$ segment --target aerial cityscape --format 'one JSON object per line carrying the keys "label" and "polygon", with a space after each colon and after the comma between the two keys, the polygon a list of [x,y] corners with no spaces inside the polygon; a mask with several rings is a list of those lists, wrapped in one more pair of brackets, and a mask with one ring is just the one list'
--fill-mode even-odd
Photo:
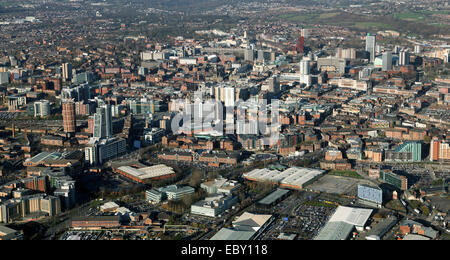
{"label": "aerial cityscape", "polygon": [[[172,240],[185,241],[352,240],[450,240],[450,2],[442,0],[33,0],[0,1],[0,240]],[[220,249],[188,246],[179,253],[213,255]],[[267,246],[255,246],[250,254],[268,254]],[[229,247],[226,252],[239,254],[239,248]]]}

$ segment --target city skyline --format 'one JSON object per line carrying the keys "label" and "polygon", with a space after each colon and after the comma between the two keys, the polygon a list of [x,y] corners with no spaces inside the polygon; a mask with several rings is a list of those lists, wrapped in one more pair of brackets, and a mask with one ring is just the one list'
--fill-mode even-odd
{"label": "city skyline", "polygon": [[[294,0],[273,1],[161,0],[100,1],[19,0],[0,3],[0,178],[0,240],[164,240],[171,244],[169,255],[276,257],[286,250],[276,248],[273,240],[314,240],[450,240],[450,234],[450,7],[448,1]],[[220,240],[225,240],[229,247],[221,247]]]}

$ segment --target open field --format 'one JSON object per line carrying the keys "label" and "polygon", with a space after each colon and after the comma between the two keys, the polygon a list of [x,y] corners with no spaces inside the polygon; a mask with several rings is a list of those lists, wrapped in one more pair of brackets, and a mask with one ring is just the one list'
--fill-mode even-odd
{"label": "open field", "polygon": [[392,26],[388,24],[379,22],[356,22],[355,25],[357,28],[366,30],[370,29],[377,30],[385,30],[392,29]]}
{"label": "open field", "polygon": [[433,16],[434,15],[450,15],[450,10],[443,10],[441,11],[431,11],[413,12],[409,12],[399,13],[392,15],[396,18],[411,21],[423,21]]}
{"label": "open field", "polygon": [[295,22],[307,22],[312,21],[319,16],[312,14],[282,14],[284,15],[280,15],[279,18],[290,21]]}
{"label": "open field", "polygon": [[348,27],[364,31],[393,30],[415,35],[419,34],[426,35],[440,34],[448,31],[447,30],[449,21],[445,18],[433,16],[434,15],[448,15],[450,11],[441,11],[437,12],[426,12],[418,13],[410,12],[398,13],[393,15],[379,16],[369,16],[361,14],[342,12],[323,12],[311,13],[289,12],[277,15],[275,18],[296,23],[302,23],[308,25],[315,25],[319,24],[326,25],[332,25]]}
{"label": "open field", "polygon": [[402,13],[396,14],[393,16],[399,19],[411,21],[422,21],[426,19],[426,16],[424,14],[409,12],[405,12],[407,13]]}
{"label": "open field", "polygon": [[320,20],[321,19],[325,19],[332,18],[340,14],[335,12],[333,13],[323,13],[319,15]]}

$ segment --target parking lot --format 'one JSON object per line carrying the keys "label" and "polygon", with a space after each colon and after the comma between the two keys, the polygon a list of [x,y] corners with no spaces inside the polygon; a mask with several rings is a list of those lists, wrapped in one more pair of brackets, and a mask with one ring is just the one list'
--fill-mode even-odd
{"label": "parking lot", "polygon": [[2,111],[1,113],[0,111],[0,121],[7,121],[12,120],[18,117],[19,113],[15,112],[6,112]]}
{"label": "parking lot", "polygon": [[134,231],[124,230],[118,230],[114,231],[110,230],[100,230],[96,231],[68,231],[63,234],[59,240],[112,240],[116,239],[123,240],[145,240],[149,239],[154,240],[159,240],[156,233],[140,234]]}
{"label": "parking lot", "polygon": [[370,185],[372,182],[365,180],[361,179],[357,179],[346,177],[329,175],[325,175],[312,184],[307,187],[307,189],[312,190],[317,192],[318,191],[327,193],[338,194],[355,195],[357,191],[358,184],[366,184]]}
{"label": "parking lot", "polygon": [[294,229],[298,228],[299,232],[299,238],[304,239],[311,239],[315,237],[323,226],[325,225],[332,212],[334,211],[334,207],[319,206],[309,205],[303,205],[296,209],[295,213],[296,219],[293,223],[288,225],[286,232],[290,229]]}
{"label": "parking lot", "polygon": [[325,204],[320,202],[318,194],[295,191],[286,199],[274,206],[273,212],[279,216],[277,220],[268,228],[262,238],[262,239],[271,240],[277,239],[281,233],[290,234],[296,234],[298,239],[312,239],[324,225],[335,208],[334,205]]}
{"label": "parking lot", "polygon": [[306,240],[314,238],[320,230],[326,223],[331,214],[334,210],[334,207],[319,206],[304,204],[299,206],[294,210],[292,215],[288,217],[280,217],[273,225],[269,227],[264,235],[263,239],[268,240],[272,240],[276,239],[282,233],[292,234],[296,234],[298,240]]}
{"label": "parking lot", "polygon": [[105,232],[101,231],[91,231],[87,232],[79,231],[67,231],[67,232],[63,234],[59,240],[98,240],[105,235]]}

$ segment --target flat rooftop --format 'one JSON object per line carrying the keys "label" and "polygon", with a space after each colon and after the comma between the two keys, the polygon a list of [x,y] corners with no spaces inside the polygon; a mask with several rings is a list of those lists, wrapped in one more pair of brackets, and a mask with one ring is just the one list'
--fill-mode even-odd
{"label": "flat rooftop", "polygon": [[339,206],[335,212],[330,219],[329,222],[344,222],[355,226],[362,227],[363,227],[369,218],[373,211],[372,209],[354,208],[349,207]]}
{"label": "flat rooftop", "polygon": [[7,227],[3,225],[0,225],[0,236],[5,236],[16,233],[17,231]]}
{"label": "flat rooftop", "polygon": [[369,218],[373,211],[372,209],[355,208],[339,206],[331,217],[327,223],[320,231],[314,240],[343,240],[347,239],[355,227],[363,227]]}
{"label": "flat rooftop", "polygon": [[277,189],[277,190],[273,192],[258,202],[261,204],[266,205],[270,205],[272,204],[279,199],[284,196],[288,193],[289,193],[289,190],[283,189]]}
{"label": "flat rooftop", "polygon": [[258,229],[262,227],[272,216],[273,215],[268,215],[254,214],[247,212],[245,212],[236,220],[233,222],[233,226],[240,230]]}
{"label": "flat rooftop", "polygon": [[57,160],[61,158],[62,156],[62,154],[58,152],[42,152],[33,157],[26,160],[26,162],[30,162],[29,161],[35,164],[46,160]]}
{"label": "flat rooftop", "polygon": [[257,232],[253,231],[246,231],[236,230],[227,228],[223,228],[217,232],[210,240],[250,240],[250,238]]}
{"label": "flat rooftop", "polygon": [[318,234],[314,239],[315,240],[343,240],[347,239],[352,231],[353,231],[354,227],[353,225],[343,222],[328,222],[321,230]]}
{"label": "flat rooftop", "polygon": [[277,170],[261,169],[256,169],[242,175],[246,178],[258,181],[267,181],[282,184],[294,186],[301,186],[310,181],[323,174],[326,171],[315,169],[297,167],[293,167],[281,172]]}
{"label": "flat rooftop", "polygon": [[168,175],[175,174],[175,172],[172,168],[165,165],[159,164],[161,165],[157,165],[149,167],[141,168],[137,169],[129,166],[122,166],[117,169],[128,174],[141,180],[154,178]]}

